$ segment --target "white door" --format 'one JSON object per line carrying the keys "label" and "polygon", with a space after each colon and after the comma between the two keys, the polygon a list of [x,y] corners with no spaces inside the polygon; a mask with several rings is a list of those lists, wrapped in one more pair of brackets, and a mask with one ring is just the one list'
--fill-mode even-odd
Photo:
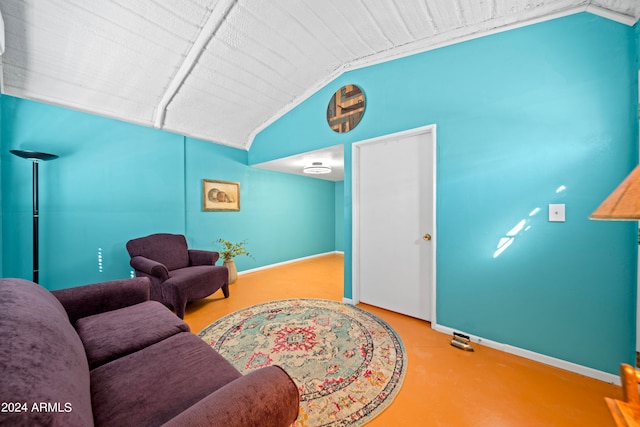
{"label": "white door", "polygon": [[421,319],[431,320],[432,315],[435,248],[434,184],[435,178],[435,128],[431,126],[411,132],[405,132],[354,144],[354,272],[355,300]]}

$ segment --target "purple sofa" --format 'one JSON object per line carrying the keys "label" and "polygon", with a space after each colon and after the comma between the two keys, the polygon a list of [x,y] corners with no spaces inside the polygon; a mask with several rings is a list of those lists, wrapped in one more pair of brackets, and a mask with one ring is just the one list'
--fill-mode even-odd
{"label": "purple sofa", "polygon": [[107,282],[50,292],[35,283],[20,279],[0,279],[0,424],[10,426],[210,426],[288,426],[297,418],[299,403],[298,389],[286,372],[275,366],[260,369],[243,376],[232,365],[198,337],[190,332],[188,326],[163,305],[149,299],[150,289],[147,277]]}
{"label": "purple sofa", "polygon": [[174,308],[178,317],[183,320],[187,302],[207,297],[221,288],[225,297],[229,297],[228,269],[224,266],[214,266],[219,258],[219,253],[214,251],[194,250],[189,249],[184,235],[159,233],[127,241],[126,248],[131,258],[130,264],[134,269],[137,277],[148,277],[151,281],[151,299],[160,302]]}

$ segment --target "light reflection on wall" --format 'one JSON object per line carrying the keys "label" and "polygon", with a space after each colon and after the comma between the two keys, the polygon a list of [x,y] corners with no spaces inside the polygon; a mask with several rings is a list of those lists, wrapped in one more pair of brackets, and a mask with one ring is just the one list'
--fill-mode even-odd
{"label": "light reflection on wall", "polygon": [[[542,208],[536,207],[529,213],[528,218],[523,219],[507,232],[505,236],[500,239],[497,245],[497,248],[494,252],[493,257],[494,259],[501,255],[506,249],[512,245],[516,238],[518,234],[529,231],[531,229],[531,225],[529,225],[530,219],[536,215],[541,211]],[[560,185],[555,191],[555,193],[560,193],[566,190],[568,188],[564,185]]]}
{"label": "light reflection on wall", "polygon": [[[501,238],[497,246],[497,250],[493,253],[493,258],[497,258],[501,254],[514,242],[515,238],[525,227],[528,221],[527,219],[522,219],[519,223],[515,225],[512,229],[507,232],[505,237]],[[531,227],[529,226],[527,229]]]}
{"label": "light reflection on wall", "polygon": [[98,248],[97,256],[98,264],[98,271],[99,273],[103,273],[103,263],[102,248]]}

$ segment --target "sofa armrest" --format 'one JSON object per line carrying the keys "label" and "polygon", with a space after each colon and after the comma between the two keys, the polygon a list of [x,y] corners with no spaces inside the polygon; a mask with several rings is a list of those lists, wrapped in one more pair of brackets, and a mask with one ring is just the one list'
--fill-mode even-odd
{"label": "sofa armrest", "polygon": [[196,250],[190,249],[188,250],[190,265],[215,265],[215,264],[219,258],[219,253],[214,251]]}
{"label": "sofa armrest", "polygon": [[130,261],[130,265],[136,270],[140,271],[154,277],[160,278],[159,279],[164,282],[169,277],[169,273],[167,267],[161,263],[142,256],[133,256]]}
{"label": "sofa armrest", "polygon": [[150,296],[150,280],[144,276],[137,278],[116,280],[70,288],[52,291],[52,293],[62,304],[66,311],[71,323],[74,324],[78,319],[100,313],[110,311],[140,303],[149,300]]}
{"label": "sofa armrest", "polygon": [[298,416],[300,398],[297,386],[285,371],[278,366],[270,366],[247,374],[227,384],[206,397],[166,423],[165,427],[191,426],[244,427],[283,427],[290,426]]}

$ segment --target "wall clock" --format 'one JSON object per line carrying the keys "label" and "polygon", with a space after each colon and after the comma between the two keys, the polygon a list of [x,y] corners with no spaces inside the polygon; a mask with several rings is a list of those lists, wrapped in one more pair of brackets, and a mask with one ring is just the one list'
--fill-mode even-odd
{"label": "wall clock", "polygon": [[332,97],[327,108],[327,121],[330,127],[336,132],[343,133],[348,132],[357,126],[363,116],[365,109],[365,97],[363,92],[357,85],[349,84],[340,88]]}

